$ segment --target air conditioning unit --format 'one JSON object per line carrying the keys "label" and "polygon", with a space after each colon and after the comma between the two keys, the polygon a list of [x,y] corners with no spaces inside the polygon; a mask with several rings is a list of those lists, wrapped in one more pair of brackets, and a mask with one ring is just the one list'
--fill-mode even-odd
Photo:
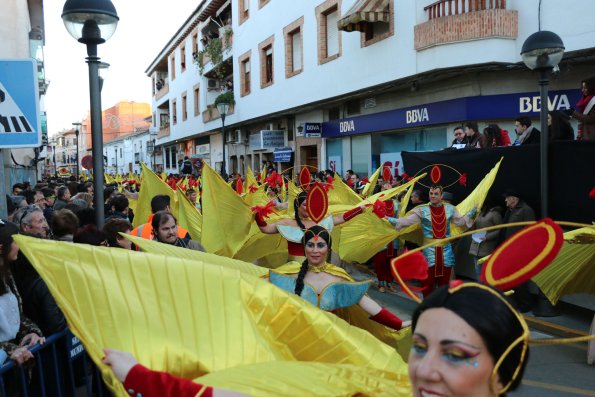
{"label": "air conditioning unit", "polygon": [[209,79],[211,78],[207,79],[207,88],[209,91],[218,90],[219,90],[221,86],[220,84],[220,80],[216,79]]}
{"label": "air conditioning unit", "polygon": [[228,131],[226,135],[226,143],[236,144],[243,143],[242,137],[242,133],[240,129],[239,129],[232,131]]}

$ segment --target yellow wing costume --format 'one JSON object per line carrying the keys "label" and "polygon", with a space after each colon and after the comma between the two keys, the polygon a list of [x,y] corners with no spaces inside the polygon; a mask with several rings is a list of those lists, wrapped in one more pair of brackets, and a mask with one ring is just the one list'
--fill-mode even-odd
{"label": "yellow wing costume", "polygon": [[163,194],[169,196],[171,200],[170,208],[171,208],[173,214],[177,217],[177,198],[174,191],[150,169],[143,163],[141,163],[142,170],[141,174],[143,182],[139,193],[139,197],[136,206],[135,216],[133,222],[134,227],[144,224],[152,213],[150,205],[151,200],[154,196]]}
{"label": "yellow wing costume", "polygon": [[127,393],[108,368],[101,363],[102,348],[109,347],[131,352],[144,366],[209,385],[259,396],[285,396],[322,395],[411,396],[406,365],[395,350],[364,331],[350,326],[333,314],[323,312],[296,296],[289,295],[272,285],[240,271],[198,260],[183,259],[113,248],[98,247],[15,236],[17,243],[45,281],[67,319],[73,333],[82,340],[93,361],[98,365],[106,383],[117,396],[124,397]]}
{"label": "yellow wing costume", "polygon": [[533,280],[552,303],[556,304],[562,295],[577,293],[586,293],[595,294],[595,228],[585,228],[587,227],[564,233],[564,243],[560,252],[550,265],[540,272]]}
{"label": "yellow wing costume", "polygon": [[178,205],[178,225],[187,230],[193,240],[201,243],[202,235],[202,214],[180,189],[176,189],[176,194]]}

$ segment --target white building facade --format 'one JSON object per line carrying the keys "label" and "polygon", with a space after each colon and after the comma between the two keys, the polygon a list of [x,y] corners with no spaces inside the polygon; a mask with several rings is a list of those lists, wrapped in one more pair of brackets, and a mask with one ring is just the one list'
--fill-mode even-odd
{"label": "white building facade", "polygon": [[[208,0],[201,3],[146,71],[153,84],[153,130],[157,133],[156,146],[164,170],[177,173],[177,165],[182,156],[201,157],[215,167],[220,167],[225,143],[227,171],[245,174],[247,167],[258,170],[264,160],[274,161],[279,171],[304,164],[340,172],[350,169],[361,175],[368,175],[384,161],[399,162],[401,151],[437,150],[451,145],[453,128],[467,121],[477,121],[481,130],[489,123],[497,123],[514,138],[514,119],[522,115],[530,116],[537,124],[539,117],[538,72],[532,72],[522,63],[520,52],[526,37],[540,29],[553,31],[561,37],[565,46],[565,56],[550,83],[550,109],[573,107],[579,97],[581,80],[590,77],[595,56],[595,28],[591,25],[595,12],[579,0],[561,3],[553,0],[450,0],[444,1],[412,0],[310,0],[289,2],[278,0]],[[231,90],[236,103],[225,119],[226,138],[221,135],[222,123],[213,102],[217,96]],[[210,56],[221,60],[214,71]],[[194,62],[193,53],[202,60],[203,68]]]}
{"label": "white building facade", "polygon": [[118,174],[125,175],[131,172],[139,174],[141,171],[141,162],[152,168],[155,163],[155,154],[153,150],[155,137],[147,130],[143,131],[132,133],[116,138],[104,143],[103,150],[105,172],[113,175]]}

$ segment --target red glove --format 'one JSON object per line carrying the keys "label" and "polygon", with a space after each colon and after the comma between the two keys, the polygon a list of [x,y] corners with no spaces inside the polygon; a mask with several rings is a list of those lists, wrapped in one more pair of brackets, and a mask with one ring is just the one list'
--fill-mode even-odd
{"label": "red glove", "polygon": [[348,221],[363,212],[363,209],[360,207],[356,207],[344,213],[343,216],[344,221]]}
{"label": "red glove", "polygon": [[138,364],[131,369],[123,383],[125,388],[129,394],[134,395],[138,394],[147,397],[173,396],[190,397],[196,396],[200,391],[204,389],[201,395],[203,397],[212,397],[213,393],[213,389],[191,381],[186,379],[176,377],[164,372],[153,371]]}
{"label": "red glove", "polygon": [[403,321],[387,310],[383,308],[380,312],[375,315],[370,317],[370,319],[376,322],[396,330],[401,330]]}

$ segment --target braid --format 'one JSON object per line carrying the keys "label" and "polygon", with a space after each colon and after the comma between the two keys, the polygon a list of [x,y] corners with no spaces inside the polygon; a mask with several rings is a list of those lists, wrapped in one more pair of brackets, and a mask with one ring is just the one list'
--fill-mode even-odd
{"label": "braid", "polygon": [[308,261],[304,260],[301,266],[300,270],[296,279],[295,289],[294,291],[296,295],[300,296],[304,288],[304,279],[306,274],[308,270]]}
{"label": "braid", "polygon": [[299,216],[298,208],[299,208],[302,203],[306,198],[306,192],[302,192],[295,198],[294,203],[294,217],[297,224],[302,230],[305,230],[306,228]]}

